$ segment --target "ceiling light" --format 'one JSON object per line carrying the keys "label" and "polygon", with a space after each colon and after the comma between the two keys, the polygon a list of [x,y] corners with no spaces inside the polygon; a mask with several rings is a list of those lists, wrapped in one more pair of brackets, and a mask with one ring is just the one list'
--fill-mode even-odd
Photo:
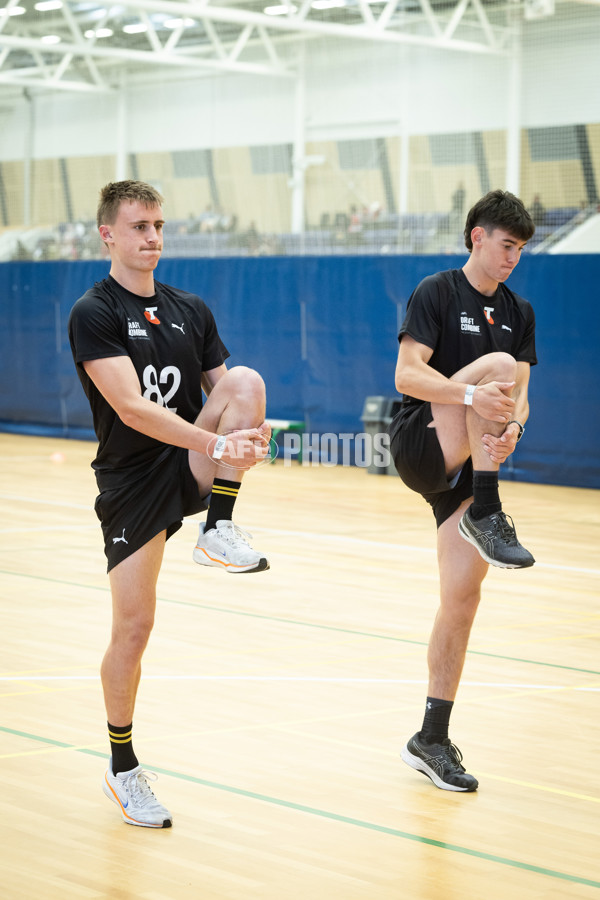
{"label": "ceiling light", "polygon": [[279,4],[281,5],[276,5],[265,7],[263,11],[266,15],[276,16],[279,15],[285,15],[289,13],[293,14],[297,11],[297,7],[291,5],[283,4]]}
{"label": "ceiling light", "polygon": [[337,7],[341,7],[345,6],[345,0],[313,0],[312,5],[311,3],[312,8],[319,10],[327,9]]}
{"label": "ceiling light", "polygon": [[55,44],[60,43],[61,39],[59,35],[50,34],[49,35],[45,35],[41,37],[41,42],[45,44]]}
{"label": "ceiling light", "polygon": [[166,20],[163,24],[165,28],[172,29],[176,29],[182,27],[190,27],[196,24],[193,19],[187,18],[182,19],[180,18],[173,18]]}
{"label": "ceiling light", "polygon": [[63,5],[62,0],[41,0],[35,4],[35,9],[38,11],[48,11],[60,9]]}
{"label": "ceiling light", "polygon": [[7,10],[6,8],[0,9],[0,16],[15,16],[24,14],[26,11],[24,7],[15,6]]}
{"label": "ceiling light", "polygon": [[89,39],[92,38],[100,38],[109,37],[113,35],[113,31],[108,28],[100,28],[95,30],[87,30],[85,33],[85,37]]}
{"label": "ceiling light", "polygon": [[129,34],[133,34],[146,32],[148,30],[148,26],[146,24],[139,22],[141,23],[134,23],[123,26],[123,31]]}

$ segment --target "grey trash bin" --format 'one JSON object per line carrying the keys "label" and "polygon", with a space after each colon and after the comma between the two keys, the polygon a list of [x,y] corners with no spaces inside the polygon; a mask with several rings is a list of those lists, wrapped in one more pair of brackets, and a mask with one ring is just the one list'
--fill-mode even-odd
{"label": "grey trash bin", "polygon": [[[401,397],[370,396],[365,399],[361,419],[365,433],[374,439],[375,435],[386,432],[389,424],[400,407]],[[392,461],[388,467],[375,464],[378,460],[374,459],[370,465],[366,468],[368,473],[382,475],[398,475]]]}

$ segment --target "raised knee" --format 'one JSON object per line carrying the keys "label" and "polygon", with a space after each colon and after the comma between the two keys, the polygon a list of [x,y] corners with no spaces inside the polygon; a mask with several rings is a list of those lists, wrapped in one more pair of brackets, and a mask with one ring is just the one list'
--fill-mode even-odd
{"label": "raised knee", "polygon": [[228,371],[226,376],[234,386],[237,391],[241,391],[248,392],[254,395],[261,396],[265,394],[265,386],[264,381],[259,373],[255,370],[249,367],[243,366],[235,366]]}
{"label": "raised knee", "polygon": [[510,382],[516,380],[517,364],[513,356],[505,352],[495,352],[489,354],[487,358],[490,366],[490,380],[502,382]]}

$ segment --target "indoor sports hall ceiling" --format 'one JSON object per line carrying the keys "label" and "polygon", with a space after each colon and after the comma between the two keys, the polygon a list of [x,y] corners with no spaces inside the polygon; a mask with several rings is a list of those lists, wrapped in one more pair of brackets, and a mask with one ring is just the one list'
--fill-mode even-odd
{"label": "indoor sports hall ceiling", "polygon": [[144,0],[16,0],[5,0],[0,8],[0,96],[9,86],[34,90],[106,92],[127,82],[164,80],[170,72],[183,77],[229,72],[287,78],[296,76],[298,49],[310,40],[322,38],[438,48],[465,53],[506,53],[521,24],[561,15],[566,17],[575,5],[600,6],[600,0],[282,0]]}

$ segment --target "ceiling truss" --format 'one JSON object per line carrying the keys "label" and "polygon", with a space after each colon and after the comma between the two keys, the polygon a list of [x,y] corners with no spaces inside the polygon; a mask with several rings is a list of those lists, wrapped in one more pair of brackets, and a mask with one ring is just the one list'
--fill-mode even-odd
{"label": "ceiling truss", "polygon": [[35,0],[8,0],[0,16],[0,85],[35,89],[99,92],[112,91],[128,79],[158,80],[168,70],[193,75],[228,72],[290,79],[296,76],[296,54],[290,51],[291,45],[319,38],[426,47],[476,54],[504,54],[509,49],[519,2],[514,0],[281,0],[282,15],[264,13],[269,0],[124,0],[62,0],[61,7],[46,11],[35,10]]}

